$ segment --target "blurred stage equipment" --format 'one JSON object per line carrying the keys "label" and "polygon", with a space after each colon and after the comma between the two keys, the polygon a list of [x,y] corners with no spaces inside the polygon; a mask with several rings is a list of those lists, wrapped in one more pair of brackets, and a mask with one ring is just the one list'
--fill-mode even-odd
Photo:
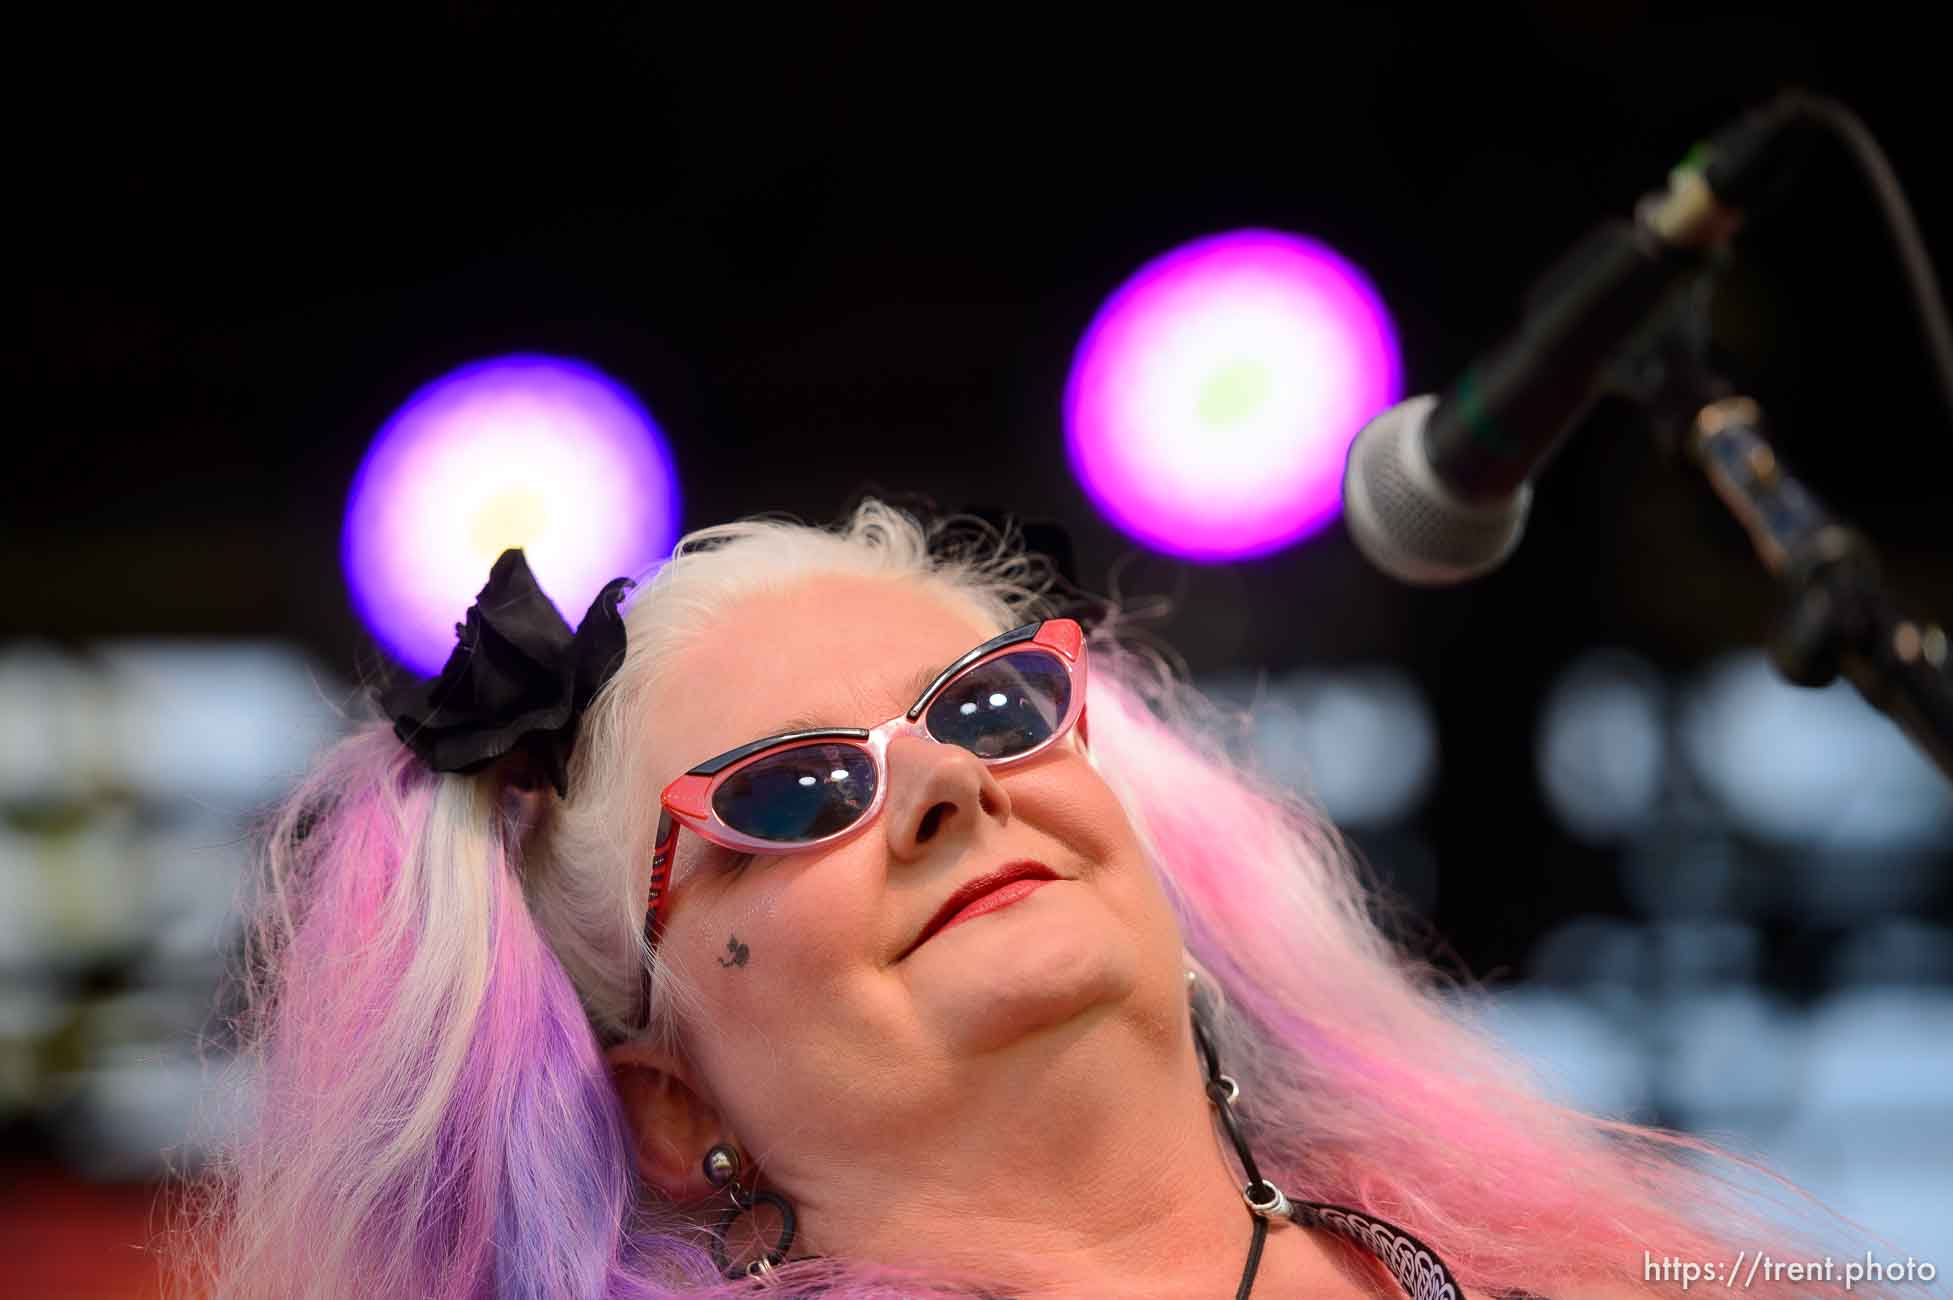
{"label": "blurred stage equipment", "polygon": [[1340,507],[1338,487],[1350,440],[1367,417],[1401,396],[1401,357],[1389,315],[1366,277],[1334,251],[1312,240],[1271,230],[1244,230],[1194,241],[1143,266],[1105,302],[1077,346],[1062,407],[1072,472],[1102,515],[1128,535],[1159,551],[1213,563],[1264,554],[1290,545],[1330,524]]}
{"label": "blurred stage equipment", "polygon": [[557,358],[518,354],[476,363],[444,376],[416,392],[377,435],[353,483],[342,536],[342,564],[355,605],[368,628],[398,661],[425,677],[437,674],[454,644],[454,612],[468,607],[498,555],[521,547],[540,580],[564,608],[582,611],[612,577],[641,572],[666,556],[676,539],[681,510],[673,458],[655,422],[627,389],[589,366]]}
{"label": "blurred stage equipment", "polygon": [[1643,198],[1633,219],[1604,222],[1545,275],[1527,297],[1519,326],[1444,394],[1413,397],[1372,420],[1351,445],[1343,486],[1350,531],[1360,550],[1383,570],[1409,583],[1445,586],[1497,568],[1517,544],[1531,499],[1530,480],[1604,391],[1620,392],[1646,410],[1664,447],[1684,449],[1750,534],[1765,565],[1789,592],[1789,608],[1772,643],[1772,658],[1788,681],[1818,687],[1846,675],[1871,704],[1885,711],[1953,778],[1953,680],[1945,631],[1901,614],[1883,590],[1869,544],[1789,475],[1764,437],[1761,408],[1714,371],[1709,362],[1708,278],[1747,214],[1780,198],[1820,127],[1842,140],[1870,183],[1898,249],[1948,407],[1953,410],[1953,336],[1926,249],[1890,165],[1862,122],[1836,102],[1792,90],[1722,131],[1671,173],[1668,192]]}

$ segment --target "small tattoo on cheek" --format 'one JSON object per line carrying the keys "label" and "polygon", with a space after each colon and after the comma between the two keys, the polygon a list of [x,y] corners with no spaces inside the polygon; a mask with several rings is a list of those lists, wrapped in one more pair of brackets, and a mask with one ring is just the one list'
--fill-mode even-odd
{"label": "small tattoo on cheek", "polygon": [[724,958],[717,959],[722,967],[745,967],[750,955],[749,946],[737,940],[736,936],[730,936],[726,945],[727,951],[730,955],[730,959]]}

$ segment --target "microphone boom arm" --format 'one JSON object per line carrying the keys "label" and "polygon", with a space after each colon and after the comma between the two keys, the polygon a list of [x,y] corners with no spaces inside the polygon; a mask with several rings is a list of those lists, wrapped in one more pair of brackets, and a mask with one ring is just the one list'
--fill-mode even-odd
{"label": "microphone boom arm", "polygon": [[1771,642],[1771,657],[1780,674],[1795,684],[1816,687],[1845,675],[1868,702],[1885,713],[1953,780],[1953,658],[1942,626],[1903,615],[1884,586],[1871,546],[1859,532],[1840,521],[1788,472],[1762,434],[1763,414],[1754,399],[1737,396],[1716,399],[1698,410],[1686,440],[1688,453],[1747,532],[1764,564],[1790,594],[1786,612]]}
{"label": "microphone boom arm", "polygon": [[1666,461],[1685,457],[1704,474],[1715,494],[1748,533],[1757,556],[1787,594],[1785,609],[1771,637],[1770,658],[1780,674],[1795,685],[1821,687],[1844,675],[1868,702],[1888,716],[1953,781],[1953,647],[1940,624],[1905,616],[1885,589],[1872,547],[1863,534],[1838,517],[1788,471],[1765,437],[1761,405],[1736,390],[1707,360],[1712,351],[1709,309],[1715,282],[1703,278],[1685,304],[1637,351],[1623,358],[1612,387],[1646,412]]}

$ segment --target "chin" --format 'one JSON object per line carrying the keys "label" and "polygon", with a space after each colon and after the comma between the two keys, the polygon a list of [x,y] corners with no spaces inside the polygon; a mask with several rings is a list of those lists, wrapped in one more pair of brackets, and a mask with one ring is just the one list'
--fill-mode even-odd
{"label": "chin", "polygon": [[988,934],[959,936],[969,940],[944,978],[929,981],[931,988],[916,991],[920,1009],[936,1026],[958,1055],[997,1051],[1075,1023],[1082,1024],[1103,1015],[1131,997],[1139,986],[1139,962],[1130,942],[1073,928],[1038,926],[1039,934],[1007,933],[1002,925]]}

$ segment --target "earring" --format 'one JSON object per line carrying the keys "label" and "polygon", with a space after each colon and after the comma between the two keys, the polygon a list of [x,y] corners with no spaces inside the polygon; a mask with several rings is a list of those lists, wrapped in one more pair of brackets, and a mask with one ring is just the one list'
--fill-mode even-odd
{"label": "earring", "polygon": [[[726,1143],[718,1143],[708,1150],[703,1163],[704,1175],[714,1186],[728,1189],[732,1204],[719,1221],[713,1234],[712,1247],[715,1264],[729,1281],[752,1277],[767,1280],[774,1276],[774,1266],[784,1263],[795,1237],[796,1219],[794,1208],[786,1198],[772,1191],[747,1192],[739,1182],[742,1165],[737,1149]],[[732,1267],[727,1251],[728,1236],[738,1219],[762,1203],[772,1205],[781,1216],[781,1229],[777,1242],[743,1268]]]}
{"label": "earring", "polygon": [[736,1150],[727,1144],[715,1144],[707,1153],[704,1162],[704,1172],[707,1179],[714,1187],[722,1187],[737,1177],[740,1165]]}

